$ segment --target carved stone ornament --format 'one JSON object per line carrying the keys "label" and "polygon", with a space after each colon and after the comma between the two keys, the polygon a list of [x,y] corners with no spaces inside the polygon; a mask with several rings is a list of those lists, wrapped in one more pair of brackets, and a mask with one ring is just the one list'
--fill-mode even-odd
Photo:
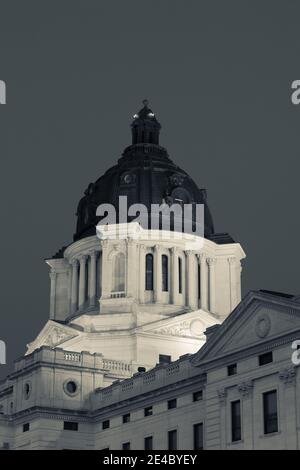
{"label": "carved stone ornament", "polygon": [[63,342],[64,342],[74,337],[74,335],[66,333],[64,330],[58,328],[54,328],[48,335],[43,343],[46,346],[55,347]]}
{"label": "carved stone ornament", "polygon": [[255,331],[258,337],[263,338],[267,336],[269,334],[271,326],[271,321],[269,315],[268,315],[265,313],[258,315],[255,326]]}
{"label": "carved stone ornament", "polygon": [[193,328],[191,332],[191,325],[189,321],[184,321],[182,322],[177,324],[159,328],[153,331],[154,333],[158,334],[176,336],[182,336],[187,337],[196,336],[200,335],[196,331],[198,325],[193,325]]}

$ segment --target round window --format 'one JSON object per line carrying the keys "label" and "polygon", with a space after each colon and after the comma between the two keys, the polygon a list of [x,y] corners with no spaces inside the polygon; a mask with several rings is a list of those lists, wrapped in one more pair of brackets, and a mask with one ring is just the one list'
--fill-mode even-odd
{"label": "round window", "polygon": [[76,392],[77,388],[77,386],[75,382],[73,381],[69,381],[66,386],[68,392],[72,394],[74,394]]}
{"label": "round window", "polygon": [[78,393],[79,387],[77,381],[74,380],[74,379],[70,379],[66,381],[65,380],[64,387],[63,386],[65,393],[66,393],[71,396],[73,396]]}

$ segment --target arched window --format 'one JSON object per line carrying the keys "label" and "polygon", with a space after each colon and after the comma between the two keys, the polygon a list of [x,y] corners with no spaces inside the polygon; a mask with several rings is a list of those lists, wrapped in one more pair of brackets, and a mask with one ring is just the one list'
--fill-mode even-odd
{"label": "arched window", "polygon": [[123,253],[119,253],[114,256],[113,270],[113,283],[112,281],[113,288],[113,292],[124,292],[125,290],[125,255]]}
{"label": "arched window", "polygon": [[168,258],[166,255],[162,255],[162,291],[167,292],[168,290]]}
{"label": "arched window", "polygon": [[148,290],[153,290],[153,255],[151,254],[147,254],[146,257],[146,261],[145,282],[145,289]]}
{"label": "arched window", "polygon": [[182,260],[179,256],[178,261],[178,290],[181,295],[182,292]]}

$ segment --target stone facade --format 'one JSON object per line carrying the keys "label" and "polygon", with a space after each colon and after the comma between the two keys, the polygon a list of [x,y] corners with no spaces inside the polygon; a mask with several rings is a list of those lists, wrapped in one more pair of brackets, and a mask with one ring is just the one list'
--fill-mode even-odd
{"label": "stone facade", "polygon": [[[156,450],[169,449],[168,432],[176,430],[177,449],[186,450],[193,449],[195,445],[195,426],[200,424],[203,435],[201,442],[204,449],[298,449],[300,444],[299,424],[300,420],[300,409],[298,401],[300,382],[298,368],[291,362],[292,342],[300,338],[300,304],[298,299],[284,297],[258,291],[249,293],[221,325],[207,330],[207,343],[195,354],[188,354],[169,364],[160,364],[148,371],[134,374],[120,362],[109,363],[99,354],[66,352],[62,349],[43,346],[16,362],[15,371],[1,388],[0,397],[2,414],[0,418],[0,441],[4,447],[15,449],[122,449],[124,444],[133,449],[145,449],[145,439],[152,436],[152,447]],[[273,432],[265,432],[264,394],[276,391],[276,410],[277,429]],[[231,403],[240,401],[240,439],[232,440]],[[113,365],[124,378],[115,380],[110,386],[105,386],[105,377]],[[66,387],[67,381],[74,381],[78,388],[71,394]],[[267,361],[259,366],[261,358],[268,357]]]}

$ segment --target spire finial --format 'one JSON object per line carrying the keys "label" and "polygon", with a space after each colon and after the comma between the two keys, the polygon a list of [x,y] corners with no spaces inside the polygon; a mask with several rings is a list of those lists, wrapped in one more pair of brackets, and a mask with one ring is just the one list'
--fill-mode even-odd
{"label": "spire finial", "polygon": [[144,107],[148,107],[149,101],[146,99],[144,99],[143,102]]}

